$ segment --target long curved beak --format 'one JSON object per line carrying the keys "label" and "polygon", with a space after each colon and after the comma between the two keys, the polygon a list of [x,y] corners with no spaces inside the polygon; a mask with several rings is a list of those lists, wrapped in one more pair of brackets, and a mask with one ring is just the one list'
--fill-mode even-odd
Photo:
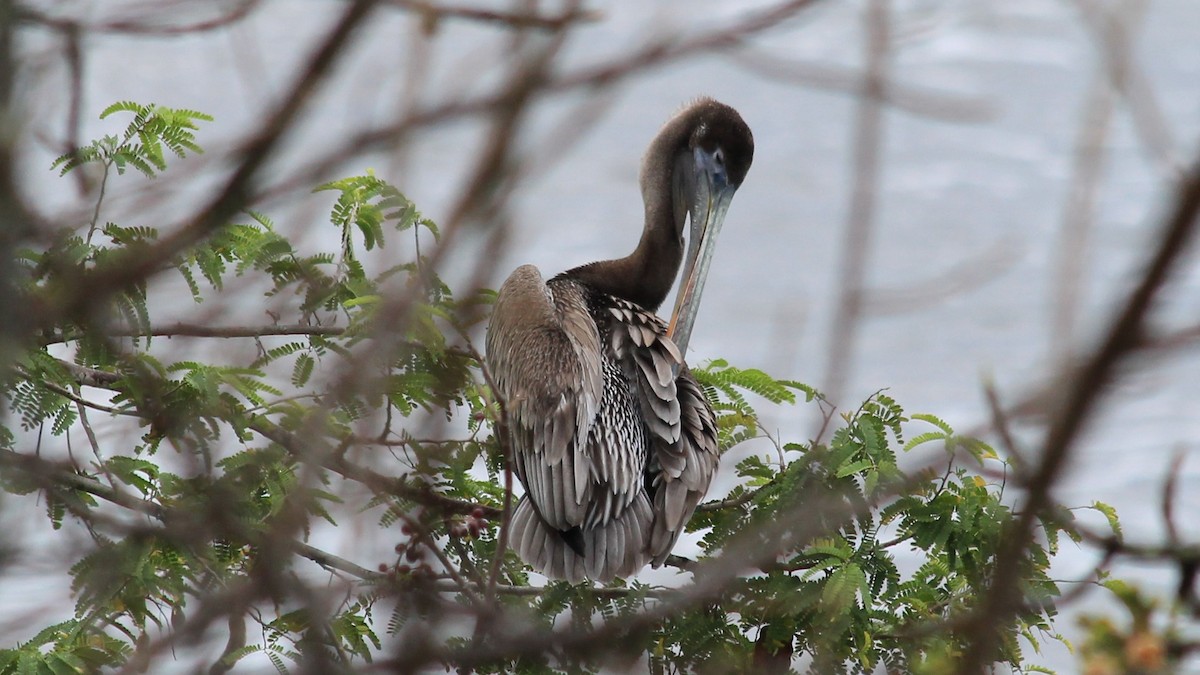
{"label": "long curved beak", "polygon": [[723,166],[714,160],[714,156],[698,148],[695,153],[697,179],[690,211],[691,222],[688,251],[680,288],[678,292],[669,327],[668,333],[682,354],[686,355],[687,347],[698,310],[705,282],[716,245],[717,238],[724,221],[725,216],[737,187],[729,183]]}

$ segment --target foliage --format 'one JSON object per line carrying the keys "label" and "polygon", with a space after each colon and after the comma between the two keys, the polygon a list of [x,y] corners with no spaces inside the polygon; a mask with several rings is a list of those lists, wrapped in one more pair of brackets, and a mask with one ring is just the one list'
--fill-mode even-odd
{"label": "foliage", "polygon": [[[45,330],[8,372],[7,401],[17,429],[3,429],[6,491],[42,500],[55,528],[81,523],[93,544],[72,566],[75,615],[0,653],[0,672],[83,672],[122,664],[224,615],[231,629],[221,665],[259,657],[284,673],[300,662],[345,670],[391,655],[449,662],[470,657],[479,672],[596,671],[613,655],[588,649],[534,649],[502,632],[645,625],[625,635],[613,653],[647,659],[653,672],[749,670],[792,663],[811,672],[950,672],[965,639],[951,627],[975,608],[1011,514],[996,452],[931,415],[911,415],[882,391],[835,420],[828,438],[782,443],[765,438],[752,399],[774,406],[804,403],[831,414],[819,391],[716,360],[694,371],[716,409],[723,451],[739,446],[736,488],[698,511],[689,528],[701,533],[699,561],[679,561],[702,579],[713,563],[745,551],[745,573],[703,596],[682,576],[674,590],[627,580],[602,589],[556,582],[531,592],[531,576],[510,549],[498,561],[508,476],[492,427],[498,414],[468,335],[485,313],[488,293],[456,297],[420,253],[421,238],[440,234],[396,188],[370,173],[324,184],[316,190],[335,194],[329,219],[341,242],[338,252],[302,252],[263,213],[249,212],[171,261],[197,304],[221,297],[235,281],[260,283],[263,296],[287,304],[287,322],[205,335],[258,341],[255,358],[171,360],[158,335],[177,335],[155,323],[152,287],[127,287],[91,316]],[[155,176],[166,168],[165,150],[181,157],[200,151],[193,134],[202,113],[124,102],[103,111],[134,115],[126,130],[58,158],[53,167],[65,175],[91,164]],[[93,221],[47,245],[22,251],[24,291],[33,303],[49,301],[82,268],[101,270],[159,239],[154,227]],[[1024,571],[1026,608],[1003,626],[1000,661],[1017,671],[1034,667],[1024,650],[1058,636],[1052,624],[1060,589],[1047,573],[1061,536],[1078,537],[1069,519],[1045,519]],[[354,507],[378,520],[378,536],[396,540],[396,557],[374,573],[303,544],[315,528],[345,526],[341,505],[351,486],[365,487],[370,497]],[[296,590],[298,555],[357,579],[333,606],[313,589]],[[372,273],[369,255],[398,231],[412,234],[414,245],[397,264]],[[124,447],[92,432],[99,419],[137,424],[136,440]],[[90,454],[17,452],[39,434],[47,450],[84,436]],[[446,419],[458,435],[417,438],[429,419]],[[482,626],[475,635],[459,634],[464,609],[474,612]],[[440,635],[439,646],[403,649]],[[470,656],[482,644],[494,647],[491,657]],[[653,615],[674,601],[678,611]]]}
{"label": "foliage", "polygon": [[57,158],[51,166],[63,175],[86,164],[98,163],[102,165],[106,173],[111,167],[123,174],[127,167],[132,167],[152,179],[167,168],[164,148],[180,158],[186,157],[189,152],[197,154],[203,151],[196,143],[194,132],[197,128],[196,121],[212,121],[212,117],[204,113],[185,109],[174,109],[153,104],[143,105],[128,101],[120,101],[111,105],[100,114],[101,120],[117,113],[131,113],[134,117],[121,135],[109,135]]}
{"label": "foliage", "polygon": [[[1108,616],[1086,616],[1082,621],[1087,636],[1081,650],[1087,673],[1105,674],[1110,673],[1137,673],[1147,675],[1158,675],[1177,672],[1179,653],[1172,653],[1171,645],[1183,643],[1184,637],[1179,629],[1179,612],[1172,611],[1170,616],[1164,617],[1159,603],[1134,587],[1120,580],[1104,579],[1101,583],[1120,603],[1130,616],[1129,626],[1121,628]],[[1169,622],[1165,629],[1154,624],[1165,617]]]}

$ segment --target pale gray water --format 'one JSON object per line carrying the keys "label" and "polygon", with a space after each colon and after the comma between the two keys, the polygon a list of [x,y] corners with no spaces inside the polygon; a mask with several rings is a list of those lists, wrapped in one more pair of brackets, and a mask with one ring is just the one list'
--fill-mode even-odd
{"label": "pale gray water", "polygon": [[[884,387],[910,411],[934,413],[967,430],[984,419],[980,380],[991,377],[1011,400],[1048,376],[1058,235],[1072,171],[1072,156],[1097,51],[1071,2],[914,1],[897,3],[900,46],[893,71],[898,80],[982,100],[995,114],[983,124],[949,124],[890,110],[886,117],[882,188],[867,280],[872,288],[899,290],[924,285],[981,256],[999,263],[971,288],[913,309],[872,316],[861,325],[845,405]],[[719,357],[819,385],[825,366],[848,197],[855,98],[761,78],[721,57],[704,57],[623,83],[602,120],[517,194],[515,235],[492,283],[517,264],[531,261],[548,273],[594,259],[624,255],[635,243],[642,216],[635,177],[641,152],[662,121],[689,98],[706,93],[738,107],[756,135],[755,165],[731,209],[692,344],[691,360]],[[95,39],[87,77],[85,139],[113,128],[93,121],[94,113],[115,100],[128,98],[208,111],[219,119],[203,140],[232,138],[283,88],[303,46],[323,28],[324,4],[275,1],[246,26],[197,38],[163,40]],[[1064,503],[1081,506],[1097,499],[1117,506],[1132,540],[1153,542],[1162,535],[1157,496],[1170,455],[1181,448],[1188,456],[1180,483],[1179,526],[1194,539],[1200,537],[1200,362],[1193,347],[1160,365],[1140,368],[1118,387],[1087,436],[1058,495]],[[1162,204],[1165,176],[1142,149],[1123,108],[1117,107],[1090,245],[1079,335],[1090,336],[1134,273]],[[291,140],[290,161],[299,161],[371,121],[384,120],[399,96],[408,20],[377,21],[308,126]],[[1138,34],[1136,57],[1162,108],[1179,158],[1190,157],[1200,133],[1200,3],[1190,0],[1156,0]],[[593,62],[670,27],[708,25],[743,11],[729,2],[604,6],[605,19],[583,30],[569,53],[571,62]],[[385,156],[368,165],[399,184],[435,221],[445,215],[475,130],[459,124],[422,138],[403,164]],[[822,63],[860,65],[859,3],[827,3],[758,42],[776,55]],[[454,23],[439,38],[431,87],[475,90],[495,74],[490,60],[500,47],[493,30]],[[1197,315],[1200,280],[1193,254],[1174,283],[1161,310],[1162,322],[1187,326]],[[526,147],[535,147],[571,107],[555,101],[539,107],[539,124],[527,130]],[[784,436],[805,438],[810,417],[783,411],[774,419]],[[31,189],[63,205],[63,182],[30,176]],[[1063,556],[1061,577],[1072,578],[1093,556],[1068,550]],[[35,130],[61,136],[61,99]],[[1169,589],[1173,577],[1130,569],[1154,588]],[[315,227],[306,212],[290,222],[281,207],[271,211],[280,222]],[[1046,661],[1071,673],[1071,658],[1057,650]],[[45,93],[61,86],[52,68],[41,86]]]}

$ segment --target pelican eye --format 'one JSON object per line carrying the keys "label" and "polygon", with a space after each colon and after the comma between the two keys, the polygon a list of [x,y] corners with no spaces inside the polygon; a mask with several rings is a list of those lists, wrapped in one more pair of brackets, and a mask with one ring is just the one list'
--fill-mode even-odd
{"label": "pelican eye", "polygon": [[718,167],[723,167],[725,163],[725,159],[723,150],[721,148],[717,148],[713,154],[713,160]]}

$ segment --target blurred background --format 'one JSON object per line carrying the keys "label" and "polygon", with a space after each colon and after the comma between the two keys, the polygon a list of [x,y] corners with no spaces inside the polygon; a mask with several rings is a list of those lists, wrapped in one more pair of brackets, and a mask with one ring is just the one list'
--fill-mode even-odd
{"label": "blurred background", "polygon": [[[1192,0],[931,0],[800,3],[772,18],[778,2],[699,2],[585,3],[586,18],[569,32],[551,71],[564,84],[538,96],[513,136],[514,179],[489,213],[463,214],[463,201],[496,121],[469,106],[512,77],[514,56],[546,39],[536,34],[519,39],[485,19],[426,12],[421,3],[396,2],[359,33],[277,155],[255,203],[290,235],[306,237],[313,249],[336,247],[338,232],[324,220],[328,197],[307,193],[318,182],[369,169],[395,184],[434,222],[462,230],[442,256],[442,275],[453,286],[498,286],[514,266],[533,262],[547,275],[593,260],[624,256],[641,231],[642,208],[637,181],[640,155],[663,121],[694,96],[710,95],[739,109],[756,136],[755,162],[729,213],[688,357],[693,363],[718,358],[816,386],[845,408],[884,388],[910,412],[927,412],[988,438],[987,382],[994,385],[1022,441],[1041,438],[1042,391],[1058,382],[1072,357],[1091,347],[1143,264],[1179,172],[1196,152],[1200,130],[1200,4]],[[91,185],[60,178],[47,168],[68,146],[119,130],[125,121],[96,119],[103,108],[120,99],[199,110],[215,116],[198,136],[207,154],[152,183],[130,176],[114,182],[105,219],[156,213],[166,226],[201,200],[291,83],[342,4],[313,0],[257,2],[64,2],[33,9],[49,20],[19,33],[18,101],[24,112],[20,185],[46,222],[77,225],[96,201]],[[1153,544],[1164,536],[1160,494],[1178,453],[1178,524],[1185,540],[1200,539],[1200,267],[1191,251],[1152,313],[1160,344],[1129,361],[1081,440],[1055,497],[1069,506],[1102,501],[1117,507],[1129,539]],[[181,283],[179,301],[161,301],[156,317],[265,318],[260,299],[194,308]],[[815,431],[815,406],[767,410],[764,424],[784,440],[804,440]],[[1123,564],[1115,572],[1169,595],[1176,583],[1170,568]],[[1097,560],[1096,552],[1066,545],[1058,564],[1063,580],[1078,579]],[[55,18],[93,27],[75,40],[53,26]],[[1104,605],[1094,592],[1067,608],[1067,616]],[[1045,663],[1071,673],[1073,657],[1058,649]],[[723,39],[710,37],[754,21],[753,32]],[[477,2],[472,10],[505,12],[509,4]],[[26,586],[25,601],[45,601],[45,592]],[[23,591],[0,581],[5,598]]]}

